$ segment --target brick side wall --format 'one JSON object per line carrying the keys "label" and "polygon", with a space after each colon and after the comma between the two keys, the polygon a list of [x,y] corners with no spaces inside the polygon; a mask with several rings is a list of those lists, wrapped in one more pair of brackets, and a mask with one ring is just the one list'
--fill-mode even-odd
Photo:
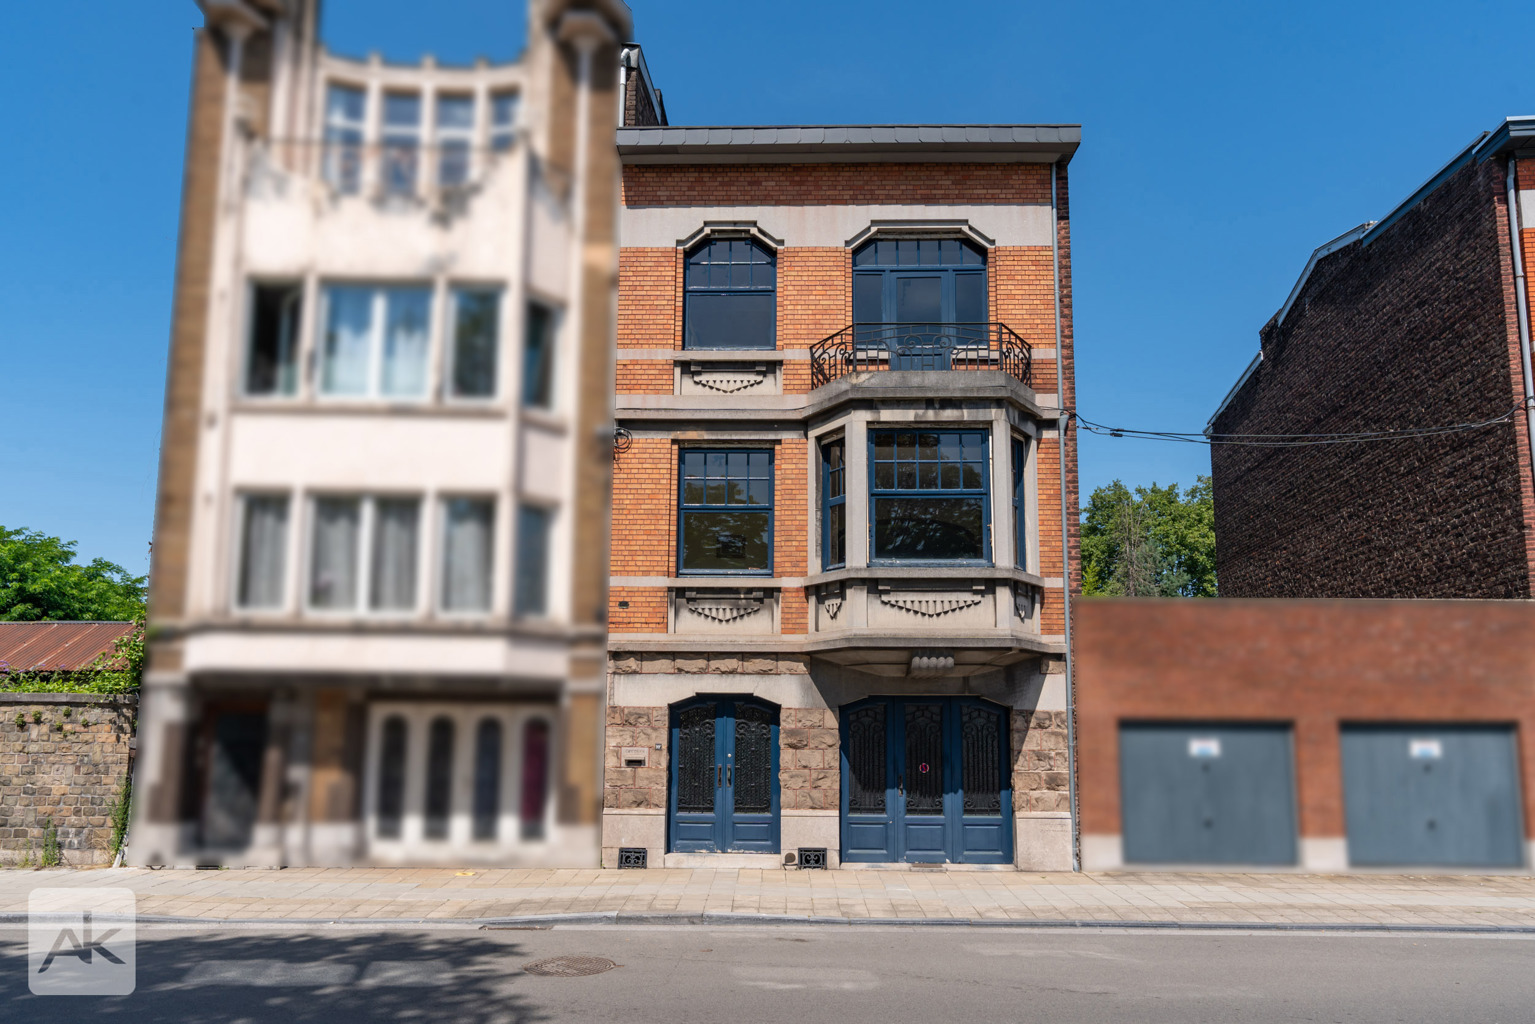
{"label": "brick side wall", "polygon": [[[1506,302],[1499,238],[1503,176],[1498,160],[1460,170],[1366,247],[1357,242],[1320,261],[1283,325],[1263,329],[1264,362],[1214,426],[1221,433],[1335,432],[1471,422],[1505,415],[1517,402],[1518,384],[1511,377]],[[1522,514],[1518,427],[1508,424],[1475,432],[1356,445],[1261,448],[1216,445],[1212,450],[1219,577],[1222,593],[1234,597],[1529,597],[1531,572]]]}
{"label": "brick side wall", "polygon": [[1300,834],[1319,838],[1345,835],[1339,727],[1343,722],[1512,723],[1526,749],[1520,759],[1527,831],[1535,824],[1535,757],[1527,746],[1535,732],[1535,603],[1496,601],[1413,601],[1093,599],[1077,605],[1075,627],[1081,828],[1084,833],[1120,833],[1118,726],[1123,720],[1284,722],[1293,724]]}
{"label": "brick side wall", "polygon": [[1050,202],[1050,164],[874,163],[839,164],[737,165],[630,165],[623,170],[623,203],[628,206],[695,206],[704,195],[715,205],[962,204],[1033,204]]}
{"label": "brick side wall", "polygon": [[28,862],[38,865],[49,823],[56,829],[65,862],[74,866],[108,863],[112,811],[128,777],[137,704],[132,699],[83,694],[42,694],[0,693],[0,864],[15,866]]}
{"label": "brick side wall", "polygon": [[638,248],[626,247],[619,250],[619,284],[617,326],[617,347],[622,348],[680,348],[681,276],[679,272],[680,252],[675,248]]}

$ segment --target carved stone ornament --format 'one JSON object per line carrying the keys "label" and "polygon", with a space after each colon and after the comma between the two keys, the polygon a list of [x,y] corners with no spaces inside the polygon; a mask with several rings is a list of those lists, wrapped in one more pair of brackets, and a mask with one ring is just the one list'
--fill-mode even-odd
{"label": "carved stone ornament", "polygon": [[753,368],[711,368],[705,365],[694,364],[690,372],[693,382],[698,386],[726,394],[736,393],[762,384],[766,380],[767,374],[765,367]]}
{"label": "carved stone ornament", "polygon": [[1026,586],[1015,584],[1013,590],[1015,612],[1020,619],[1028,620],[1033,604],[1032,593]]}
{"label": "carved stone ornament", "polygon": [[926,594],[919,592],[908,592],[894,593],[882,590],[880,597],[882,603],[925,617],[937,617],[980,604],[982,600],[981,594]]}
{"label": "carved stone ornament", "polygon": [[761,611],[765,603],[759,599],[727,598],[689,598],[686,603],[688,610],[694,614],[721,623],[728,623],[742,619]]}
{"label": "carved stone ornament", "polygon": [[844,597],[839,591],[833,596],[828,596],[824,598],[823,605],[829,619],[836,619],[843,605]]}

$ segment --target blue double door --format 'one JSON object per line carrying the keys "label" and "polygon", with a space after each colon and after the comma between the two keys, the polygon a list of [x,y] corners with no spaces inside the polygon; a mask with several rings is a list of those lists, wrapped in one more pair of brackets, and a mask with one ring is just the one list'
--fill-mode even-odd
{"label": "blue double door", "polygon": [[703,697],[673,708],[671,718],[671,766],[669,822],[670,849],[675,852],[779,852],[779,708],[764,702],[738,697]]}
{"label": "blue double door", "polygon": [[1008,713],[1002,706],[974,698],[896,698],[878,697],[842,708],[842,860],[857,862],[904,862],[1011,863],[1013,855]]}

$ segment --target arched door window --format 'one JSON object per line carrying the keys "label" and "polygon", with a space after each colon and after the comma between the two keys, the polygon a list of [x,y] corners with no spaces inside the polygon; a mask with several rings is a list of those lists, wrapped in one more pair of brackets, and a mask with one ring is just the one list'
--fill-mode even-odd
{"label": "arched door window", "polygon": [[407,730],[404,718],[393,714],[382,724],[376,809],[378,837],[385,839],[397,839],[401,837],[404,805]]}
{"label": "arched door window", "polygon": [[979,249],[961,239],[875,239],[854,252],[853,316],[856,324],[924,324],[979,323],[987,321],[987,293],[985,257]]}
{"label": "arched door window", "polygon": [[544,838],[544,823],[548,784],[549,760],[549,725],[544,719],[532,719],[524,726],[523,758],[520,809],[521,837],[526,840]]}
{"label": "arched door window", "polygon": [[500,722],[492,717],[481,720],[476,732],[474,784],[472,802],[472,835],[475,840],[494,840],[498,829],[502,756],[502,727]]}
{"label": "arched door window", "polygon": [[704,242],[687,256],[684,290],[684,349],[774,349],[776,344],[776,265],[771,252],[750,238],[715,239]]}

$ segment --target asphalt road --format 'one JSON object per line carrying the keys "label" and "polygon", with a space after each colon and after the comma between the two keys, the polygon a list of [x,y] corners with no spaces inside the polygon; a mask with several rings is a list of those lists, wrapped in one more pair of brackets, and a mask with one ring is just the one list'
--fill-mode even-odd
{"label": "asphalt road", "polygon": [[[33,1024],[51,1021],[302,1022],[624,1022],[835,1022],[1164,1022],[1535,1022],[1535,937],[1471,937],[1273,933],[1075,932],[947,927],[565,926],[539,931],[453,928],[367,931],[341,925],[317,929],[140,927],[136,944],[137,990],[123,997],[35,996],[28,991],[25,929],[0,926],[0,1020]],[[589,977],[543,977],[523,972],[535,960],[564,955],[600,956],[620,965]]]}

